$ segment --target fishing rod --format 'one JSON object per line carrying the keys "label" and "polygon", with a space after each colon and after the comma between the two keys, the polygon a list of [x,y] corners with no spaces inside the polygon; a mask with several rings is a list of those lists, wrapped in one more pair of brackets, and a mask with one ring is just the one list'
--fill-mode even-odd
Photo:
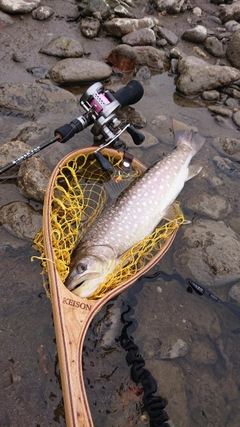
{"label": "fishing rod", "polygon": [[225,301],[221,300],[218,296],[214,295],[211,291],[206,288],[205,288],[189,278],[185,279],[179,274],[178,273],[168,274],[162,271],[158,271],[150,275],[145,275],[143,276],[144,278],[149,280],[153,280],[159,277],[163,277],[165,280],[169,281],[176,280],[181,283],[190,285],[187,289],[188,292],[192,292],[193,289],[198,295],[203,296],[208,299],[221,304],[228,308],[230,311],[237,315],[240,315],[240,308],[238,305]]}
{"label": "fishing rod", "polygon": [[0,169],[0,175],[52,144],[56,142],[65,143],[75,135],[89,126],[93,125],[91,131],[100,144],[94,153],[95,157],[98,161],[104,170],[108,170],[112,168],[111,164],[100,152],[104,147],[113,145],[122,133],[126,130],[132,138],[135,145],[141,145],[145,138],[133,125],[128,124],[123,126],[116,113],[119,108],[137,103],[142,97],[144,92],[143,87],[139,81],[135,80],[131,80],[128,84],[113,94],[107,90],[105,92],[102,84],[98,82],[89,87],[84,93],[80,99],[80,104],[86,112],[86,113],[73,120],[69,123],[57,128],[54,133],[54,137],[45,142],[14,160]]}

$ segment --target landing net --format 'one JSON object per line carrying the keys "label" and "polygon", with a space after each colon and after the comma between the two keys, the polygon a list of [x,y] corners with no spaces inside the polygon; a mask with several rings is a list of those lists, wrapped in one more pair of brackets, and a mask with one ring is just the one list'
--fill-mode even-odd
{"label": "landing net", "polygon": [[[69,267],[72,253],[76,245],[80,242],[86,231],[111,201],[119,193],[142,174],[142,169],[133,161],[131,172],[125,172],[120,168],[123,157],[123,153],[114,152],[114,156],[108,153],[114,150],[106,150],[104,155],[113,166],[113,170],[109,172],[104,171],[91,153],[83,153],[79,150],[76,156],[61,167],[53,185],[51,193],[50,222],[52,244],[55,266],[62,281],[64,283],[69,273]],[[176,216],[173,220],[164,222],[157,227],[154,232],[132,247],[124,255],[120,263],[112,274],[107,277],[105,282],[101,284],[97,290],[90,298],[95,299],[101,298],[107,293],[135,276],[139,276],[148,263],[152,268],[152,260],[175,231],[185,220],[178,204],[176,204]],[[47,262],[44,254],[43,235],[41,230],[36,236],[34,242],[35,246],[41,255],[43,269],[47,274]]]}

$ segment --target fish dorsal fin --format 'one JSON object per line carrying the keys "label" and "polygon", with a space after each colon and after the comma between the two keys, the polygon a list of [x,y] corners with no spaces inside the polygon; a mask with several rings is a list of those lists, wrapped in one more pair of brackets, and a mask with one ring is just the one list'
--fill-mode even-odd
{"label": "fish dorsal fin", "polygon": [[180,208],[180,204],[176,201],[175,201],[168,207],[166,212],[164,213],[163,218],[167,220],[167,221],[171,221],[176,219],[177,217],[182,216],[183,216],[183,214]]}
{"label": "fish dorsal fin", "polygon": [[202,166],[196,165],[197,164],[193,165],[190,165],[188,169],[188,175],[186,181],[187,181],[199,174],[202,169]]}

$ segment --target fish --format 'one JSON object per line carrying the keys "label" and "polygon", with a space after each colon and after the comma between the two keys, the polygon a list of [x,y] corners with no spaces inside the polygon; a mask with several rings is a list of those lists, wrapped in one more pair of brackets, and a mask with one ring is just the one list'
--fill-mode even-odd
{"label": "fish", "polygon": [[173,130],[175,138],[175,146],[174,150],[151,166],[126,189],[117,198],[106,210],[102,212],[96,220],[89,228],[72,253],[71,261],[69,267],[69,274],[65,282],[68,289],[80,297],[89,298],[114,270],[121,260],[124,253],[134,245],[152,233],[163,218],[168,219],[176,218],[174,202],[184,186],[185,182],[194,177],[201,171],[202,167],[197,165],[190,165],[191,160],[204,144],[205,140],[203,136],[189,128],[186,124],[173,120]]}

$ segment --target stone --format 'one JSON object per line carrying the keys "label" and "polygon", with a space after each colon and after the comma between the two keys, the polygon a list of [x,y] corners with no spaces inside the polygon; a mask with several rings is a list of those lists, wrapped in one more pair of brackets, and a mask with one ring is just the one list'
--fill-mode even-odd
{"label": "stone", "polygon": [[197,25],[196,27],[189,29],[184,32],[181,37],[185,40],[194,43],[204,43],[207,37],[207,30],[204,26],[200,25]]}
{"label": "stone", "polygon": [[240,19],[240,1],[236,1],[229,5],[225,5],[224,9],[223,7],[219,14],[219,17],[222,22],[222,23],[226,23],[228,21],[232,20],[239,21]]}
{"label": "stone", "polygon": [[211,37],[207,37],[204,43],[204,48],[212,55],[216,57],[224,57],[225,55],[225,53],[222,42],[219,40],[214,36],[209,36]]}
{"label": "stone", "polygon": [[150,68],[154,68],[160,70],[169,70],[170,66],[170,62],[167,56],[166,51],[159,49],[156,48],[152,46],[136,46],[132,48],[135,50],[136,56],[136,65],[144,66],[148,66]]}
{"label": "stone", "polygon": [[36,233],[40,231],[42,227],[42,216],[41,212],[35,210],[30,206],[26,203],[20,201],[10,203],[4,206],[0,210],[0,221],[5,229],[10,233],[17,237],[33,241],[35,237]]}
{"label": "stone", "polygon": [[80,25],[81,33],[86,37],[91,39],[97,36],[99,32],[101,24],[100,23],[99,19],[96,19],[92,17],[87,17],[82,19],[81,18]]}
{"label": "stone", "polygon": [[2,11],[9,13],[27,13],[32,12],[32,10],[36,8],[40,5],[41,1],[42,0],[0,0],[0,7]]}
{"label": "stone", "polygon": [[179,60],[178,71],[180,75],[177,81],[176,86],[179,91],[186,95],[192,95],[200,93],[207,90],[211,90],[219,87],[228,85],[232,83],[238,79],[240,75],[239,71],[232,67],[227,66],[213,65],[208,63],[202,59],[193,56],[189,56]]}
{"label": "stone", "polygon": [[134,69],[136,61],[136,53],[133,48],[128,45],[122,44],[121,44],[117,46],[117,47],[113,49],[109,55],[108,54],[107,60],[112,66],[117,68],[122,71],[129,71]]}
{"label": "stone", "polygon": [[232,112],[229,108],[217,105],[210,105],[212,106],[208,106],[208,110],[215,114],[218,114],[227,117],[232,117],[233,113]]}
{"label": "stone", "polygon": [[107,1],[103,0],[88,0],[86,4],[86,7],[81,11],[81,15],[85,17],[86,16],[91,16],[96,12],[100,13],[101,16],[103,20],[104,20],[110,17],[111,11],[110,7]]}
{"label": "stone", "polygon": [[48,112],[52,111],[61,113],[78,114],[79,110],[77,99],[75,96],[68,91],[49,84],[41,84],[35,83],[31,84],[27,83],[14,83],[10,84],[3,84],[0,88],[0,107],[13,111],[21,112],[27,114]]}
{"label": "stone", "polygon": [[110,66],[100,61],[90,59],[72,58],[67,58],[69,59],[64,59],[56,63],[49,71],[49,77],[55,82],[59,84],[68,84],[83,83],[87,83],[95,81],[104,80],[110,77],[112,70]]}
{"label": "stone", "polygon": [[165,11],[170,14],[174,14],[179,13],[183,10],[183,5],[184,7],[185,0],[150,0],[150,4],[159,12],[163,12]]}
{"label": "stone", "polygon": [[38,202],[43,203],[46,191],[47,186],[51,175],[51,171],[50,171],[41,157],[30,157],[21,164],[18,174],[17,180],[19,189],[24,197],[28,199],[34,200]]}
{"label": "stone", "polygon": [[132,46],[141,46],[152,45],[156,42],[156,38],[155,34],[153,30],[149,28],[142,28],[144,29],[137,30],[126,35],[122,37],[122,42],[125,44]]}
{"label": "stone", "polygon": [[141,19],[121,18],[115,18],[111,20],[104,23],[102,27],[102,28],[106,33],[108,35],[116,37],[122,37],[127,34],[141,29],[144,28],[152,28],[156,25],[157,21],[155,18],[150,17],[146,17]]}
{"label": "stone", "polygon": [[220,95],[218,91],[216,90],[208,90],[210,91],[206,91],[202,92],[202,95],[201,95],[204,100],[211,101],[218,101],[220,97]]}
{"label": "stone", "polygon": [[235,67],[239,69],[240,69],[240,30],[237,30],[232,36],[227,48],[226,52],[226,56],[230,63]]}
{"label": "stone", "polygon": [[54,11],[51,7],[45,6],[40,6],[32,11],[32,15],[33,19],[40,20],[46,20],[53,16],[54,12]]}
{"label": "stone", "polygon": [[177,35],[168,29],[163,27],[157,27],[157,34],[161,37],[165,39],[170,45],[177,45],[179,39]]}
{"label": "stone", "polygon": [[49,41],[46,45],[41,48],[39,52],[47,55],[54,56],[62,58],[71,58],[80,57],[84,54],[84,50],[82,44],[79,40],[63,35],[62,35]]}

